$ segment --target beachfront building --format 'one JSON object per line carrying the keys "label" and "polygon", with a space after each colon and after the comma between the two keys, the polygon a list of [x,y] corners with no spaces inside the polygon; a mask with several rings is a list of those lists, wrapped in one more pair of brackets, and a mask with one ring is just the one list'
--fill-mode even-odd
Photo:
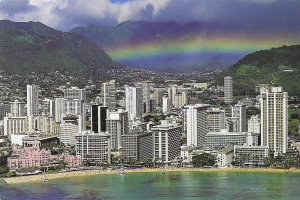
{"label": "beachfront building", "polygon": [[78,135],[76,137],[76,154],[81,156],[82,161],[85,163],[89,162],[92,163],[106,163],[110,164],[111,162],[111,139],[109,134],[107,133],[96,133],[89,131],[83,131]]}
{"label": "beachfront building", "polygon": [[106,120],[106,124],[107,132],[110,134],[111,138],[111,148],[116,150],[121,148],[121,137],[122,135],[126,135],[129,133],[129,129],[128,112],[123,110],[124,109],[118,109],[117,111],[113,112],[109,112],[108,116]]}
{"label": "beachfront building", "polygon": [[61,161],[64,161],[68,167],[77,167],[81,165],[82,165],[81,157],[80,156],[68,155],[68,154],[63,156],[59,155],[51,155],[51,154],[50,150],[42,149],[38,143],[33,144],[35,145],[29,146],[22,147],[22,146],[13,145],[12,149],[13,151],[12,156],[7,159],[7,165],[9,169],[15,169],[33,167],[49,167],[56,166],[60,165]]}
{"label": "beachfront building", "polygon": [[83,163],[80,155],[65,155],[64,158],[64,162],[65,162],[67,167],[77,167],[82,165]]}
{"label": "beachfront building", "polygon": [[23,168],[34,167],[50,166],[52,161],[58,161],[60,157],[51,155],[51,154],[50,150],[43,149],[39,148],[41,147],[37,144],[30,147],[23,147],[14,145],[12,149],[13,151],[12,156],[7,159],[7,164],[8,168],[13,169]]}
{"label": "beachfront building", "polygon": [[153,126],[150,131],[153,131],[154,145],[154,160],[160,162],[169,162],[180,158],[180,140],[182,136],[182,127],[175,124],[170,124],[165,121],[165,120],[161,120],[161,125]]}
{"label": "beachfront building", "polygon": [[225,130],[222,132],[215,132],[207,133],[205,136],[205,147],[212,149],[220,148],[229,146],[230,145],[240,145],[253,146],[258,145],[258,134],[256,134],[245,132],[226,132]]}
{"label": "beachfront building", "polygon": [[60,126],[60,141],[65,145],[75,145],[76,143],[76,138],[75,138],[78,133],[79,129],[78,124],[78,117],[74,116],[70,115],[72,116],[67,116],[63,118],[63,121]]}
{"label": "beachfront building", "polygon": [[186,132],[187,142],[187,146],[198,146],[200,147],[204,145],[205,141],[205,136],[208,132],[207,109],[208,111],[209,105],[203,104],[197,104],[195,105],[189,105],[184,107],[183,117],[184,119],[184,129]]}
{"label": "beachfront building", "polygon": [[152,160],[153,158],[153,139],[152,132],[138,132],[134,133],[135,132],[126,135],[122,135],[121,140],[122,145],[121,150],[122,155],[126,161],[131,159],[134,160],[146,161],[144,160]]}
{"label": "beachfront building", "polygon": [[269,148],[266,146],[244,146],[234,145],[234,154],[235,162],[240,165],[263,165],[265,164],[265,160],[269,157]]}
{"label": "beachfront building", "polygon": [[234,157],[234,150],[233,146],[230,146],[226,147],[218,151],[216,155],[216,163],[217,167],[222,168],[226,168],[230,167]]}
{"label": "beachfront building", "polygon": [[261,144],[264,146],[268,146],[270,151],[274,152],[274,156],[277,156],[279,154],[286,153],[288,142],[288,94],[282,90],[282,87],[261,87],[260,90],[260,95],[261,125]]}

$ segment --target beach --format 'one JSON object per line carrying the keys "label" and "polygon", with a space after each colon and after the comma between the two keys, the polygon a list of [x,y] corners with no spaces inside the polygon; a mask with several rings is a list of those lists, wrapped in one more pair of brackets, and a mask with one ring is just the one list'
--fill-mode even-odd
{"label": "beach", "polygon": [[[161,173],[174,172],[208,172],[212,173],[215,172],[217,173],[222,172],[252,172],[275,173],[300,173],[300,169],[296,169],[292,168],[287,170],[282,169],[262,168],[145,168],[141,169],[129,169],[125,170],[125,173],[152,173],[157,172]],[[47,177],[49,181],[56,179],[61,179],[66,178],[86,176],[99,175],[104,174],[102,175],[119,174],[119,170],[86,170],[82,171],[77,171],[57,173],[52,174],[48,174]],[[18,184],[27,183],[42,182],[43,175],[32,175],[28,176],[21,176],[6,178],[2,179],[8,184]]]}

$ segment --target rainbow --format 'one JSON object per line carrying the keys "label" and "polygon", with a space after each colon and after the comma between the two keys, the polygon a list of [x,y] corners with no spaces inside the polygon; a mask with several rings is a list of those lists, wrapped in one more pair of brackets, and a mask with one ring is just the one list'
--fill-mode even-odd
{"label": "rainbow", "polygon": [[278,47],[284,45],[298,44],[298,42],[296,39],[286,38],[282,36],[274,37],[275,36],[255,38],[236,36],[232,36],[230,37],[216,37],[212,38],[206,37],[197,37],[186,39],[181,40],[171,39],[158,42],[149,41],[145,42],[141,42],[133,44],[129,44],[121,45],[117,47],[110,47],[106,49],[106,50],[113,59],[117,61],[124,61],[128,60],[152,57],[161,56],[168,56],[189,55],[198,54],[221,53],[241,53],[245,54],[259,50],[268,49],[274,47]]}

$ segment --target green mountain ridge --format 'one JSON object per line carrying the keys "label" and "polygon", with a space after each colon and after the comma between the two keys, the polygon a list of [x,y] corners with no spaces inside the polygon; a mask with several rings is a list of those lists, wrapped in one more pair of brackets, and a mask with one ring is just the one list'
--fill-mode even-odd
{"label": "green mountain ridge", "polygon": [[54,71],[68,71],[77,74],[89,74],[92,72],[100,72],[103,70],[108,70],[114,68],[120,68],[117,64],[113,62],[109,56],[94,43],[83,37],[58,31],[38,22],[13,22],[6,20],[0,20],[0,70],[5,70],[5,71],[17,74],[27,74],[32,72],[36,72],[40,73]]}
{"label": "green mountain ridge", "polygon": [[290,46],[283,46],[278,48],[274,48],[267,50],[258,51],[250,54],[246,56],[235,64],[220,74],[216,81],[216,85],[223,85],[223,78],[226,76],[232,76],[234,80],[234,93],[245,94],[247,90],[247,93],[253,94],[255,90],[255,86],[259,84],[269,84],[273,86],[282,86],[284,90],[291,94],[300,94],[300,45],[294,45]]}

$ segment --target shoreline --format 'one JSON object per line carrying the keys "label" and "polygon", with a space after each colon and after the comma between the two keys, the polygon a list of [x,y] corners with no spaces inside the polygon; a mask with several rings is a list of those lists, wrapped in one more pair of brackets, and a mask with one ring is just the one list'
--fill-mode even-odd
{"label": "shoreline", "polygon": [[[179,172],[195,172],[212,173],[241,172],[247,172],[270,173],[300,173],[300,169],[293,168],[286,170],[282,169],[264,168],[145,168],[143,169],[131,169],[125,170],[125,173],[156,173]],[[77,177],[80,177],[96,175],[106,175],[119,174],[119,170],[86,170],[82,171],[77,171],[57,173],[47,175],[49,181],[57,179]],[[28,176],[20,176],[16,177],[2,178],[6,184],[11,185],[15,184],[30,183],[38,183],[38,182],[42,183],[42,175],[32,175]]]}

